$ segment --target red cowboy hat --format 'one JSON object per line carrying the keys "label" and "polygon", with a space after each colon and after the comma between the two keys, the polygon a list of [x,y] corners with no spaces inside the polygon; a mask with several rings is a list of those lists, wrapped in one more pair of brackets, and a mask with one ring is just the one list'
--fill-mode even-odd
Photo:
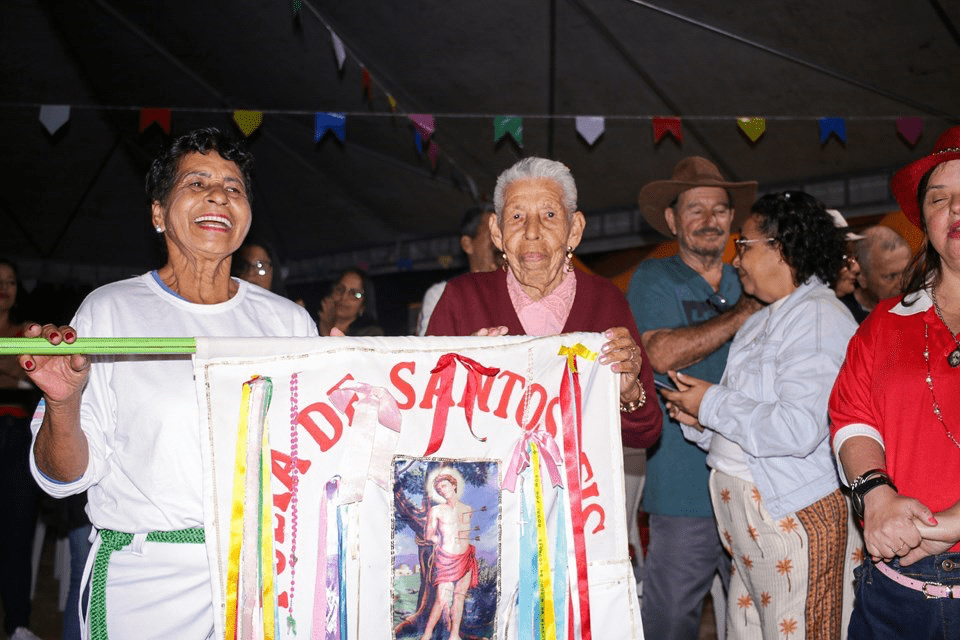
{"label": "red cowboy hat", "polygon": [[639,197],[640,210],[648,224],[663,235],[669,237],[673,236],[665,219],[665,210],[681,192],[698,187],[719,187],[729,190],[732,197],[735,216],[731,224],[732,229],[737,228],[742,220],[746,218],[754,201],[758,183],[754,181],[744,182],[729,182],[725,180],[718,167],[708,159],[698,156],[692,156],[681,159],[674,169],[671,179],[650,182],[642,188]]}
{"label": "red cowboy hat", "polygon": [[891,180],[891,189],[905,216],[920,229],[922,213],[918,201],[918,194],[919,184],[925,174],[937,165],[953,160],[960,160],[960,126],[956,126],[949,129],[938,138],[933,150],[930,154],[911,163],[896,173]]}

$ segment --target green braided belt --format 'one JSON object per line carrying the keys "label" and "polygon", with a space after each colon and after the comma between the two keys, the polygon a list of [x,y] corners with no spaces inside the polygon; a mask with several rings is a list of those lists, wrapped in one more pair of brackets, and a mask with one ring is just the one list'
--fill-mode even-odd
{"label": "green braided belt", "polygon": [[[90,622],[91,640],[108,640],[106,614],[106,593],[107,571],[111,554],[124,548],[132,542],[135,535],[106,529],[102,529],[100,533],[101,542],[95,558],[91,581]],[[200,527],[175,531],[153,532],[147,534],[146,541],[151,542],[200,544],[205,542],[204,530]]]}

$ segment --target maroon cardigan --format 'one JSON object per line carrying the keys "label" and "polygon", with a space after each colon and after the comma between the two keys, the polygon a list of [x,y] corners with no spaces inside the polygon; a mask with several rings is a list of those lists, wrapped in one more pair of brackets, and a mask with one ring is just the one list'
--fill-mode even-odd
{"label": "maroon cardigan", "polygon": [[[662,428],[662,415],[656,396],[652,369],[640,339],[636,324],[625,297],[608,279],[578,271],[576,293],[572,307],[562,332],[602,332],[613,327],[626,327],[641,351],[642,363],[640,378],[647,400],[642,407],[628,414],[621,414],[621,430],[624,445],[637,448],[647,448],[657,441]],[[510,299],[504,270],[485,273],[469,273],[449,281],[431,316],[426,334],[438,336],[468,336],[483,328],[507,326],[509,335],[526,335]]]}

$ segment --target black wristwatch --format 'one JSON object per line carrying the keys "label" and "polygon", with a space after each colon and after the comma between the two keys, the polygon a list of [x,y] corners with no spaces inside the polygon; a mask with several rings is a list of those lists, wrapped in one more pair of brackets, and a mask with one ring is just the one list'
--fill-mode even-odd
{"label": "black wristwatch", "polygon": [[850,486],[852,507],[855,514],[861,523],[864,517],[864,497],[870,491],[882,485],[888,485],[896,492],[897,488],[885,471],[878,469],[872,469],[857,477]]}

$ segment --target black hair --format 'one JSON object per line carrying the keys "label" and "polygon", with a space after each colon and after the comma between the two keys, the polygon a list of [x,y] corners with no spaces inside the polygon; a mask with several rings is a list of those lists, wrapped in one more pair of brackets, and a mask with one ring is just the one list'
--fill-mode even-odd
{"label": "black hair", "polygon": [[282,273],[282,265],[280,257],[273,245],[265,240],[254,237],[252,238],[248,236],[233,255],[231,265],[231,276],[240,277],[242,264],[245,261],[240,257],[240,253],[246,248],[253,247],[261,247],[267,255],[271,263],[272,273],[271,291],[274,293],[283,297],[287,297],[287,293],[284,279]]}
{"label": "black hair", "polygon": [[9,314],[9,321],[14,324],[18,324],[24,320],[19,314],[20,306],[24,299],[24,291],[20,281],[19,270],[16,264],[11,260],[4,258],[0,258],[0,265],[5,265],[11,268],[14,274],[14,278],[16,283],[16,296],[14,304],[11,308]]}
{"label": "black hair", "polygon": [[838,272],[844,263],[845,243],[843,230],[838,230],[823,204],[810,194],[800,191],[786,191],[763,196],[752,205],[750,214],[758,216],[759,227],[765,235],[775,238],[785,261],[793,271],[794,284],[799,286],[814,275],[833,288]]}
{"label": "black hair", "polygon": [[928,236],[923,208],[924,200],[929,182],[933,172],[941,164],[938,164],[928,170],[919,182],[918,187],[917,199],[920,213],[919,218],[920,228],[923,233],[923,241],[920,249],[913,257],[904,275],[904,304],[912,304],[916,299],[907,302],[908,295],[922,290],[929,281],[934,285],[939,284],[942,274],[942,258],[930,241]]}
{"label": "black hair", "polygon": [[473,207],[466,211],[462,220],[460,230],[460,235],[474,238],[479,228],[480,224],[484,222],[489,214],[495,214],[495,209],[493,203],[489,202],[485,202],[481,206]]}
{"label": "black hair", "polygon": [[225,160],[235,163],[242,173],[247,200],[252,203],[253,198],[250,172],[254,158],[237,139],[213,127],[194,130],[171,141],[153,161],[146,177],[146,194],[150,203],[157,202],[165,205],[175,183],[181,159],[192,152],[204,154],[214,150]]}
{"label": "black hair", "polygon": [[349,273],[355,273],[360,277],[363,289],[363,318],[366,318],[362,324],[375,324],[378,320],[375,290],[373,282],[369,275],[365,270],[354,267],[342,270],[333,282],[331,289],[336,286],[345,275]]}

